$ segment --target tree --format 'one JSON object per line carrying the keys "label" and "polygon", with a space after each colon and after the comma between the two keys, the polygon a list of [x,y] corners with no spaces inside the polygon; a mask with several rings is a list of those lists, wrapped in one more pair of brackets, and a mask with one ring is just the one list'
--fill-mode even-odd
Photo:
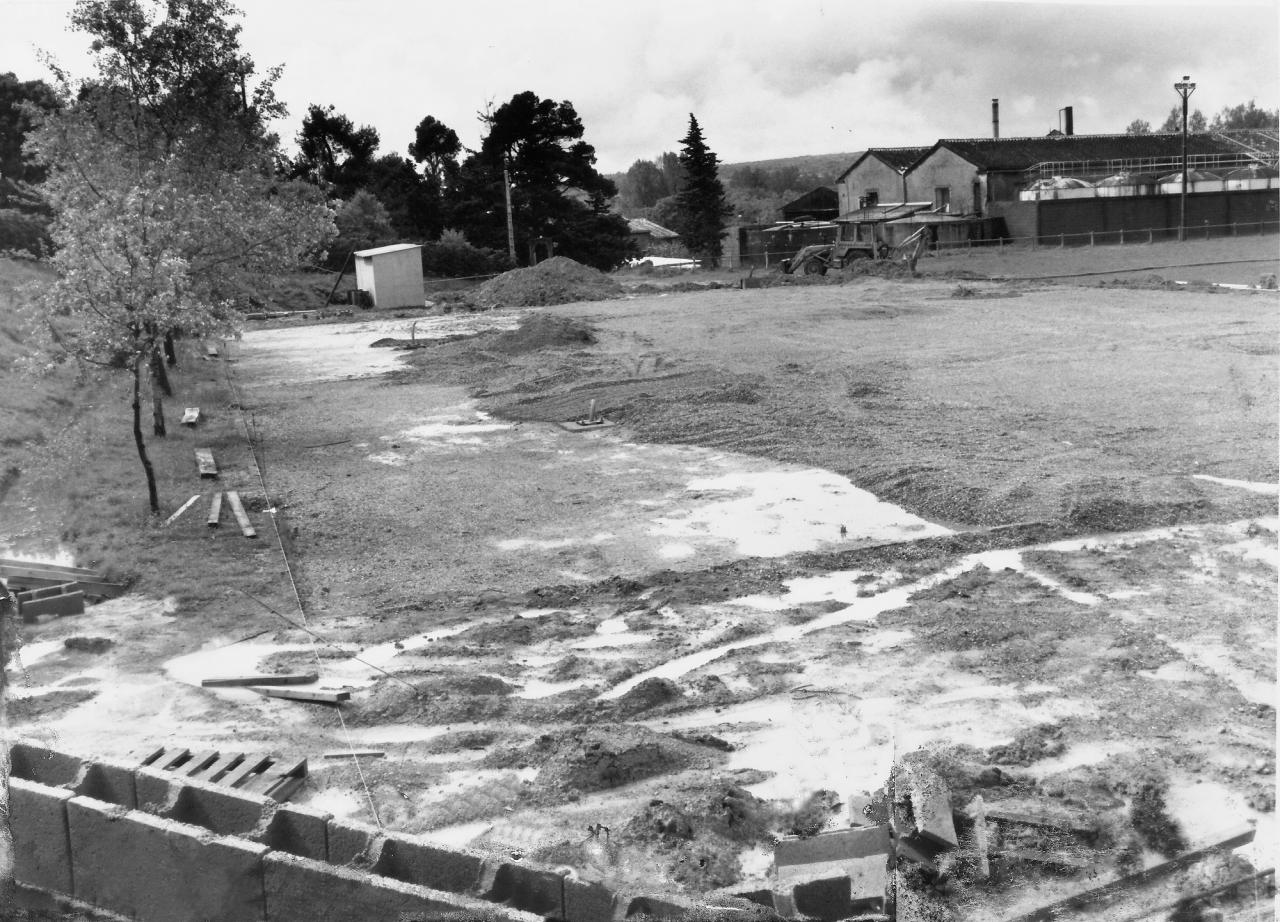
{"label": "tree", "polygon": [[467,238],[480,247],[506,248],[504,165],[511,182],[512,218],[518,258],[524,255],[534,237],[551,238],[557,253],[604,270],[613,267],[632,251],[626,221],[609,211],[609,201],[617,193],[614,184],[595,169],[595,148],[584,140],[584,127],[571,102],[541,99],[534,93],[526,90],[481,118],[489,128],[480,148],[460,165],[457,184],[450,198],[451,225],[465,232]]}
{"label": "tree", "polygon": [[[1160,129],[1160,133],[1182,133],[1182,108],[1180,104],[1173,107]],[[1189,112],[1187,127],[1188,133],[1204,133],[1207,129],[1207,119],[1199,109]]]}
{"label": "tree", "polygon": [[353,251],[385,245],[395,240],[397,235],[386,209],[377,197],[362,189],[340,206],[335,216],[338,235],[331,245],[334,265],[342,266]]}
{"label": "tree", "polygon": [[1249,100],[1248,103],[1225,107],[1214,116],[1210,127],[1213,131],[1256,129],[1275,131],[1280,120],[1280,111],[1263,109],[1258,108],[1254,100]]}
{"label": "tree", "polygon": [[463,149],[456,132],[428,114],[415,128],[415,139],[408,147],[409,156],[424,166],[426,176],[433,181],[438,189],[443,189],[446,181],[457,174],[457,158]]}
{"label": "tree", "polygon": [[25,183],[39,183],[44,177],[44,171],[40,166],[25,159],[22,152],[23,142],[32,128],[32,110],[48,112],[56,109],[60,103],[53,88],[42,80],[20,81],[12,72],[0,74],[0,178]]}
{"label": "tree", "polygon": [[722,236],[725,218],[730,212],[723,186],[718,176],[718,157],[706,146],[699,123],[691,113],[688,132],[681,142],[682,148],[678,158],[685,178],[677,197],[677,221],[675,229],[680,232],[690,252],[704,256],[717,265],[722,252]]}
{"label": "tree", "polygon": [[141,429],[141,390],[144,370],[150,367],[154,402],[159,407],[158,359],[165,340],[179,333],[192,337],[234,335],[240,306],[264,279],[294,266],[334,233],[330,208],[314,187],[281,179],[274,170],[276,139],[265,126],[283,112],[273,93],[276,69],[254,85],[255,65],[239,48],[239,26],[228,21],[235,11],[226,0],[167,0],[162,11],[142,0],[79,0],[71,16],[72,27],[91,36],[98,75],[76,86],[63,72],[57,72],[61,109],[43,116],[27,147],[48,174],[39,191],[54,210],[55,281],[38,294],[36,307],[48,331],[55,316],[68,314],[77,322],[75,332],[55,337],[62,351],[87,363],[128,372],[132,379],[133,440],[146,476],[150,510],[160,512],[156,481]]}
{"label": "tree", "polygon": [[332,105],[325,107],[311,105],[296,138],[300,153],[295,160],[292,175],[332,189],[337,197],[345,199],[367,184],[380,139],[377,130],[370,126],[355,127],[348,117],[335,111]]}
{"label": "tree", "polygon": [[1151,125],[1148,121],[1141,119],[1134,119],[1125,129],[1125,135],[1147,135],[1152,133]]}
{"label": "tree", "polygon": [[619,191],[621,202],[624,209],[629,212],[652,207],[662,198],[669,194],[662,171],[653,161],[638,159],[633,163],[624,176]]}

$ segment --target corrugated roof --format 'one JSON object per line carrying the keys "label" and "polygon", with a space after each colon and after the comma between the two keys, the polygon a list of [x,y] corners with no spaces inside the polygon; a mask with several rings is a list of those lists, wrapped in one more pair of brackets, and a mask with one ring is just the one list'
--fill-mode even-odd
{"label": "corrugated roof", "polygon": [[868,157],[873,156],[880,160],[892,169],[899,172],[903,171],[929,152],[933,148],[927,147],[875,148],[868,149],[855,159],[853,163],[839,176],[837,181],[841,181],[855,168]]}
{"label": "corrugated roof", "polygon": [[627,218],[629,232],[633,234],[647,234],[658,239],[677,239],[680,235],[676,232],[661,226],[646,218]]}
{"label": "corrugated roof", "polygon": [[353,252],[355,257],[370,257],[411,249],[421,249],[421,245],[415,244],[393,244],[380,247]]}
{"label": "corrugated roof", "polygon": [[[1182,134],[1139,135],[1066,135],[1052,137],[941,139],[929,150],[929,154],[944,147],[981,169],[996,170],[1024,170],[1039,163],[1058,161],[1094,161],[1181,157]],[[1188,135],[1188,155],[1232,154],[1238,152],[1228,143],[1208,134]]]}

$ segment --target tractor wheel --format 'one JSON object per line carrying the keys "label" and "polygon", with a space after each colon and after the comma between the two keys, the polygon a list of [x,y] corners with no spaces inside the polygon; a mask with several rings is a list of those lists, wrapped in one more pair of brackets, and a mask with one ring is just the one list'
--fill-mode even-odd
{"label": "tractor wheel", "polygon": [[807,260],[804,265],[803,270],[805,275],[825,275],[827,268],[826,262],[820,257],[815,256]]}

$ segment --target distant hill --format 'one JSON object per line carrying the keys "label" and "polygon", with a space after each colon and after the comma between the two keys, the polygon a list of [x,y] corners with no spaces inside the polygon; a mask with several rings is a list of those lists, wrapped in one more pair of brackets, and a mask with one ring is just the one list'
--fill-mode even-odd
{"label": "distant hill", "polygon": [[738,169],[750,167],[765,170],[774,170],[795,167],[806,173],[817,174],[827,177],[828,184],[834,185],[838,176],[858,157],[861,152],[806,155],[745,162],[723,163],[719,166],[723,174],[729,174]]}

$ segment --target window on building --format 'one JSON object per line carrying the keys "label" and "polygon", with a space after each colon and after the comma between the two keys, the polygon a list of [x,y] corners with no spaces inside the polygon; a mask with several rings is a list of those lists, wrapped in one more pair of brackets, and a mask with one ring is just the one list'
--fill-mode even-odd
{"label": "window on building", "polygon": [[972,211],[976,214],[982,214],[983,210],[982,190],[981,183],[975,180],[972,185]]}
{"label": "window on building", "polygon": [[934,210],[945,212],[949,212],[951,200],[950,195],[950,187],[935,187],[934,200]]}
{"label": "window on building", "polygon": [[864,207],[873,207],[878,204],[879,200],[878,190],[874,189],[868,189],[864,197],[865,199],[865,203]]}

